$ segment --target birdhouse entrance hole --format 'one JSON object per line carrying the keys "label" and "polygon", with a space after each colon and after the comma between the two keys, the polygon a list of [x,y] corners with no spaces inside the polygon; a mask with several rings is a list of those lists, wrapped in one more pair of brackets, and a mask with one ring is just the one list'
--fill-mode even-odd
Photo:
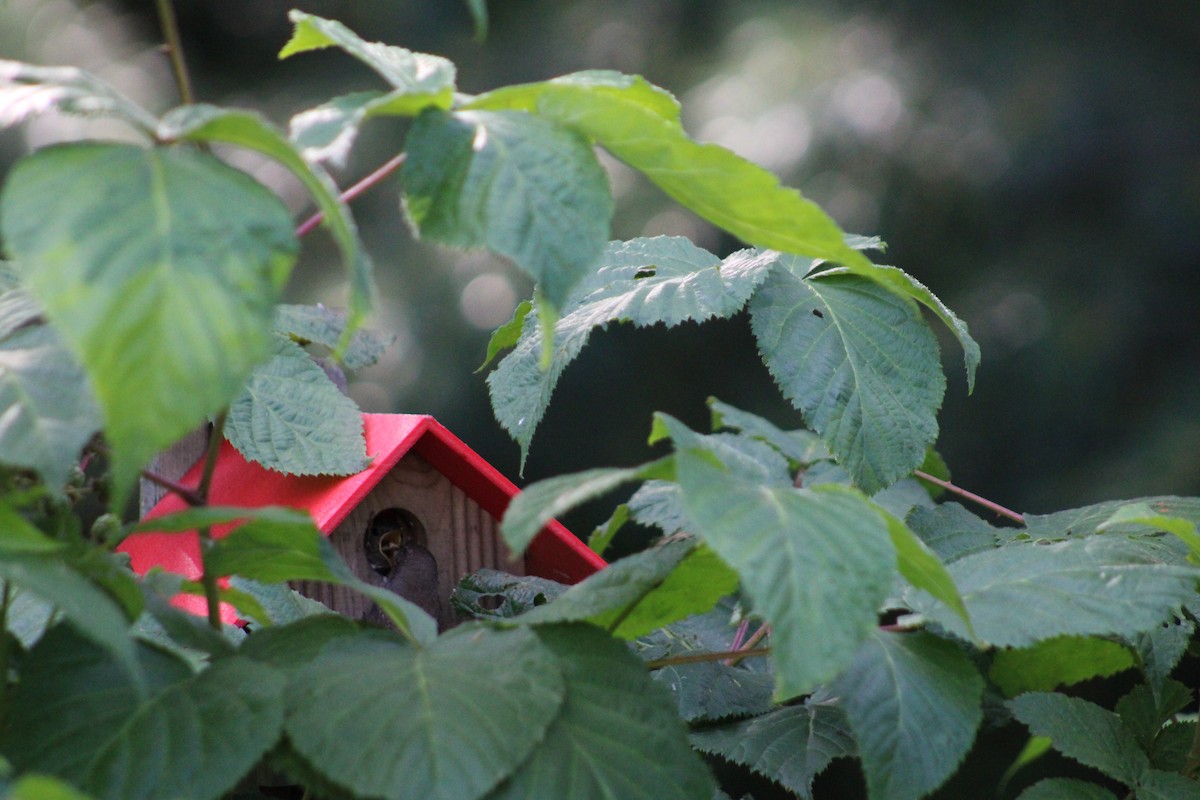
{"label": "birdhouse entrance hole", "polygon": [[366,559],[371,568],[379,575],[389,575],[395,560],[395,554],[402,546],[415,544],[428,549],[428,542],[425,528],[415,514],[405,508],[384,508],[373,515],[363,535],[363,546]]}

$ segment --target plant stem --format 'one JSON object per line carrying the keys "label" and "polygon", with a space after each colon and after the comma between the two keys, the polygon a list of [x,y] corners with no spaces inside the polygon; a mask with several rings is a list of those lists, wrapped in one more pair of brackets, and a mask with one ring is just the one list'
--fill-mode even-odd
{"label": "plant stem", "polygon": [[195,100],[190,78],[184,58],[178,24],[171,0],[156,0],[156,8],[165,42],[164,48],[169,58],[182,103],[186,105],[194,104]]}
{"label": "plant stem", "polygon": [[650,670],[659,669],[669,666],[717,661],[731,657],[745,658],[750,657],[760,657],[769,655],[773,651],[769,646],[752,650],[724,651],[700,653],[668,657],[645,662],[646,668]]}
{"label": "plant stem", "polygon": [[946,481],[919,470],[914,470],[913,475],[918,478],[934,484],[992,511],[998,515],[1006,517],[1023,525],[1025,521],[1021,514]]}
{"label": "plant stem", "polygon": [[[406,161],[406,153],[400,153],[368,175],[340,194],[341,202],[349,202],[379,183],[385,178],[398,169]],[[324,212],[318,211],[298,226],[295,232],[297,237],[301,238],[310,232],[324,220]]]}
{"label": "plant stem", "polygon": [[143,478],[179,496],[190,506],[201,505],[200,498],[195,490],[144,468],[141,473]]}
{"label": "plant stem", "polygon": [[[745,653],[754,651],[754,647],[759,643],[770,630],[770,626],[764,623],[750,637],[742,646],[736,648],[736,652]],[[735,666],[746,656],[740,655],[726,660],[725,664],[728,666]]]}
{"label": "plant stem", "polygon": [[[219,588],[216,575],[208,568],[208,554],[212,544],[211,526],[200,527],[199,533],[202,571],[201,581],[205,594],[209,624],[214,630],[221,631]],[[212,428],[201,479],[196,491],[199,506],[208,505],[208,497],[219,451],[221,446],[226,419],[226,412],[222,411],[216,418]]]}

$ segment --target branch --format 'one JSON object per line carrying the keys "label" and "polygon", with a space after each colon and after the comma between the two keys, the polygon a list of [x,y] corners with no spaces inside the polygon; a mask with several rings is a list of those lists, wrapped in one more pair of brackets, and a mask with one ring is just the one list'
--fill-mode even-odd
{"label": "branch", "polygon": [[172,4],[172,0],[156,0],[157,12],[165,41],[163,47],[169,58],[182,103],[186,105],[194,104],[195,100],[190,78],[184,58],[178,24]]}
{"label": "branch", "polygon": [[141,476],[145,479],[179,496],[190,506],[201,505],[200,495],[193,489],[147,469],[142,469]]}
{"label": "branch", "polygon": [[[406,153],[401,153],[396,156],[340,194],[339,199],[344,203],[349,202],[379,183],[385,178],[402,166],[406,159]],[[298,226],[295,233],[297,237],[301,238],[310,232],[324,220],[324,212],[318,211]]]}
{"label": "branch", "polygon": [[1025,521],[1022,515],[1005,507],[946,481],[919,470],[914,470],[913,475],[918,478],[934,484],[990,510],[998,515],[1006,517],[1024,526]]}
{"label": "branch", "polygon": [[668,666],[717,661],[733,657],[745,658],[750,657],[758,657],[770,655],[772,650],[769,646],[752,650],[747,650],[708,652],[667,657],[645,662],[645,666],[649,670],[659,669]]}

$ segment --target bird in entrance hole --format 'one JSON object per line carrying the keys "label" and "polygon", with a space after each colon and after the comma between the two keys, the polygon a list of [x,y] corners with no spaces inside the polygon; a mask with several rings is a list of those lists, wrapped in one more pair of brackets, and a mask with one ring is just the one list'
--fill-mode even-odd
{"label": "bird in entrance hole", "polygon": [[[383,586],[424,610],[440,623],[441,613],[436,560],[429,550],[417,543],[405,543],[394,548],[390,554],[392,564]],[[390,621],[378,605],[373,605],[363,617],[364,621],[391,627]]]}

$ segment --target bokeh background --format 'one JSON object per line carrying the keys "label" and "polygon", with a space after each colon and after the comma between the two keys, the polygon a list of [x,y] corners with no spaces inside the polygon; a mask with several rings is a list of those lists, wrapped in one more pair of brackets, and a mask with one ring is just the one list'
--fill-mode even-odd
{"label": "bokeh background", "polygon": [[[336,94],[381,86],[369,69],[332,50],[278,61],[290,6],[342,20],[365,37],[445,55],[458,63],[460,89],[468,93],[591,67],[637,72],[681,97],[687,129],[700,140],[719,142],[769,168],[824,206],[847,231],[880,235],[890,244],[884,261],[901,266],[929,286],[965,319],[984,350],[977,388],[968,398],[957,344],[942,338],[949,383],[938,446],[961,484],[1018,510],[1047,511],[1104,499],[1152,494],[1200,494],[1200,242],[1200,2],[1177,0],[1153,3],[1004,0],[989,3],[690,0],[494,0],[488,41],[477,43],[462,0],[177,0],[187,56],[201,100],[256,108],[278,123]],[[354,203],[385,294],[375,325],[398,336],[384,363],[359,375],[351,390],[366,410],[432,413],[510,476],[516,477],[518,450],[493,420],[479,366],[490,332],[531,288],[511,266],[484,255],[446,251],[414,241],[398,212],[399,184],[394,178]],[[758,361],[745,317],[670,331],[616,328],[600,334],[566,372],[530,455],[525,480],[594,466],[636,464],[651,455],[645,441],[654,409],[703,427],[709,394],[788,424],[800,424]],[[0,57],[90,68],[158,112],[177,104],[151,4],[143,1],[0,0]],[[610,172],[618,204],[613,237],[683,233],[722,255],[741,246],[672,203],[620,164]],[[127,137],[112,123],[49,117],[0,135],[0,176],[31,147],[78,136]],[[327,237],[312,235],[290,294],[295,301],[343,303],[342,276]],[[405,123],[383,120],[369,124],[351,161],[335,175],[346,186],[401,149]],[[233,160],[279,191],[301,217],[308,211],[302,190],[279,168],[240,153]]]}

